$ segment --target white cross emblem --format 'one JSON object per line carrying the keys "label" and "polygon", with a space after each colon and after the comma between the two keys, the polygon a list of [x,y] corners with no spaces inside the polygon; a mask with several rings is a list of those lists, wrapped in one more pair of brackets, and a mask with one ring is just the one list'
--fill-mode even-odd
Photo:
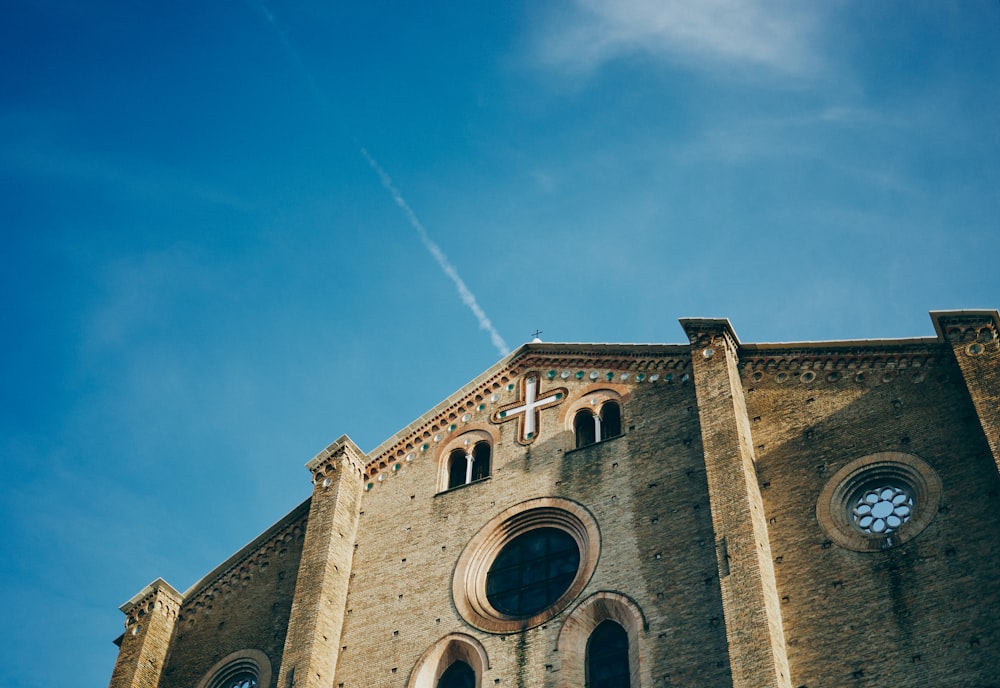
{"label": "white cross emblem", "polygon": [[567,397],[567,390],[563,388],[557,388],[541,394],[539,388],[540,374],[536,372],[524,374],[521,380],[521,389],[520,400],[496,410],[491,417],[491,422],[498,424],[514,419],[518,420],[518,430],[517,441],[524,446],[532,443],[538,434],[540,410],[560,403]]}

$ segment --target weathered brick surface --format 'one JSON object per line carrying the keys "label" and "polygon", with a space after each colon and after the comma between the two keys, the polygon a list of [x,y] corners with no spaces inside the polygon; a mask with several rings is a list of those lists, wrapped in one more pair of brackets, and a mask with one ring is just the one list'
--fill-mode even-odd
{"label": "weathered brick surface", "polygon": [[160,688],[194,688],[217,662],[234,652],[246,649],[256,649],[268,656],[274,676],[279,670],[306,527],[307,503],[305,503],[189,591],[180,612]]}
{"label": "weathered brick surface", "polygon": [[[456,631],[474,635],[486,648],[491,666],[482,685],[558,686],[562,662],[584,660],[579,656],[564,659],[555,650],[560,626],[572,607],[542,626],[516,634],[496,635],[473,629],[457,614],[451,599],[451,576],[465,544],[494,515],[525,500],[545,496],[565,497],[583,505],[594,515],[601,528],[601,555],[596,571],[579,600],[601,590],[619,591],[631,597],[642,609],[648,623],[642,642],[642,660],[649,685],[688,685],[725,686],[730,684],[711,524],[693,386],[674,381],[633,385],[624,405],[623,437],[575,451],[565,412],[543,412],[539,440],[526,449],[514,442],[514,423],[500,424],[491,479],[435,495],[437,465],[431,456],[420,457],[368,493],[364,499],[336,684],[347,687],[404,686],[418,657],[439,638]],[[558,382],[570,388],[566,405],[602,384],[574,379]]]}
{"label": "weathered brick surface", "polygon": [[[584,636],[559,636],[567,617],[585,629],[591,596],[599,592],[639,609],[637,674],[642,686],[839,687],[996,686],[1000,651],[1000,355],[995,312],[934,314],[939,338],[838,344],[744,345],[722,325],[695,333],[689,346],[529,345],[461,390],[365,457],[344,437],[308,464],[315,483],[312,498],[182,597],[162,587],[162,602],[175,601],[176,625],[169,611],[124,637],[111,688],[194,688],[220,659],[240,650],[261,650],[271,661],[270,688],[407,687],[420,658],[446,636],[470,639],[488,654],[480,685],[558,688],[581,685]],[[502,511],[542,496],[569,499],[594,517],[600,532],[600,557],[583,590],[558,615],[535,628],[500,634],[480,630],[464,620],[451,598],[456,564],[471,539]],[[857,552],[832,542],[816,514],[819,496],[838,470],[865,456],[885,452],[908,453],[931,467],[941,481],[941,506],[924,531],[888,550]],[[495,442],[490,478],[442,493],[443,461],[462,433],[474,429]],[[536,437],[527,447],[518,442],[516,421],[489,422],[494,409],[518,401],[521,377],[541,370],[541,391],[566,388],[559,403],[541,412]],[[571,417],[598,389],[621,400],[623,435],[576,450]]]}
{"label": "weathered brick surface", "polygon": [[109,688],[155,688],[159,683],[176,621],[181,598],[180,594],[162,580],[158,579],[123,606],[122,610],[127,616],[126,631],[122,638],[119,654]]}
{"label": "weathered brick surface", "polygon": [[683,322],[692,342],[694,380],[700,412],[705,462],[719,564],[721,587],[734,688],[788,687],[790,678],[766,521],[756,474],[753,446],[742,387],[737,370],[737,343],[727,323],[691,320]]}
{"label": "weathered brick surface", "polygon": [[309,464],[313,474],[314,490],[310,505],[309,528],[305,540],[281,667],[277,685],[312,687],[329,686],[332,681],[338,655],[359,510],[362,482],[360,452],[345,436],[326,453]]}
{"label": "weathered brick surface", "polygon": [[[947,346],[931,344],[832,350],[817,360],[810,351],[753,352],[758,364],[745,363],[743,376],[756,451],[794,686],[994,686],[1000,654],[996,609],[1000,608],[1000,513],[997,508],[1000,480],[961,377]],[[939,513],[922,534],[900,546],[881,552],[854,552],[831,543],[817,521],[816,507],[820,492],[833,474],[854,459],[882,451],[901,451],[920,457],[938,472],[944,489]]]}

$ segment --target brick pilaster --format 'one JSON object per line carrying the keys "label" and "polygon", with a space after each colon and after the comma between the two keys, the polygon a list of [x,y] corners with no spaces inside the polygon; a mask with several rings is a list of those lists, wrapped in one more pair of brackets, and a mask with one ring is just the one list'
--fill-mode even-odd
{"label": "brick pilaster", "polygon": [[718,555],[720,583],[734,688],[790,688],[789,670],[765,515],[754,463],[753,445],[738,368],[738,341],[727,320],[686,319],[681,321],[691,343],[692,368],[700,421],[712,518]]}
{"label": "brick pilaster", "polygon": [[313,474],[314,485],[302,554],[277,686],[281,688],[328,688],[334,684],[334,674],[338,660],[363,483],[364,455],[349,438],[345,435],[306,465]]}
{"label": "brick pilaster", "polygon": [[971,311],[935,311],[930,313],[940,339],[951,347],[964,380],[992,454],[995,463],[1000,471],[1000,313],[995,310],[975,310]]}
{"label": "brick pilaster", "polygon": [[182,595],[161,579],[157,579],[119,608],[126,614],[126,629],[121,641],[119,653],[110,682],[110,688],[157,688],[182,599]]}

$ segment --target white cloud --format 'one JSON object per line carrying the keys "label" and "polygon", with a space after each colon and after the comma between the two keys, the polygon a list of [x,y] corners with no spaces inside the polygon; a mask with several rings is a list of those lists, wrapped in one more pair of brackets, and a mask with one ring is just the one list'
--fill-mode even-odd
{"label": "white cloud", "polygon": [[542,19],[539,50],[542,61],[551,66],[577,72],[589,72],[607,62],[623,56],[650,55],[658,58],[713,67],[729,67],[735,64],[749,65],[791,74],[809,71],[818,64],[815,36],[823,4],[778,0],[573,0],[571,9],[558,15],[552,14]]}

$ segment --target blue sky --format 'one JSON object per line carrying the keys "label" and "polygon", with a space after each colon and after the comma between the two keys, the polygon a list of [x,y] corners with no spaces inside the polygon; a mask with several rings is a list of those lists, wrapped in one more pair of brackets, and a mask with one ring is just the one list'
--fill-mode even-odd
{"label": "blue sky", "polygon": [[[1000,306],[1000,5],[996,2],[654,0],[425,3],[292,0],[146,3],[8,0],[0,32],[0,226],[3,236],[0,440],[6,484],[0,506],[6,555],[0,565],[0,686],[106,685],[123,619],[116,607],[159,575],[182,590],[310,494],[305,461],[345,432],[368,451],[500,358],[499,337],[512,349],[540,328],[546,341],[683,342],[680,316],[729,317],[744,342],[930,336],[932,309]],[[456,275],[474,297],[479,317],[462,297]]]}

